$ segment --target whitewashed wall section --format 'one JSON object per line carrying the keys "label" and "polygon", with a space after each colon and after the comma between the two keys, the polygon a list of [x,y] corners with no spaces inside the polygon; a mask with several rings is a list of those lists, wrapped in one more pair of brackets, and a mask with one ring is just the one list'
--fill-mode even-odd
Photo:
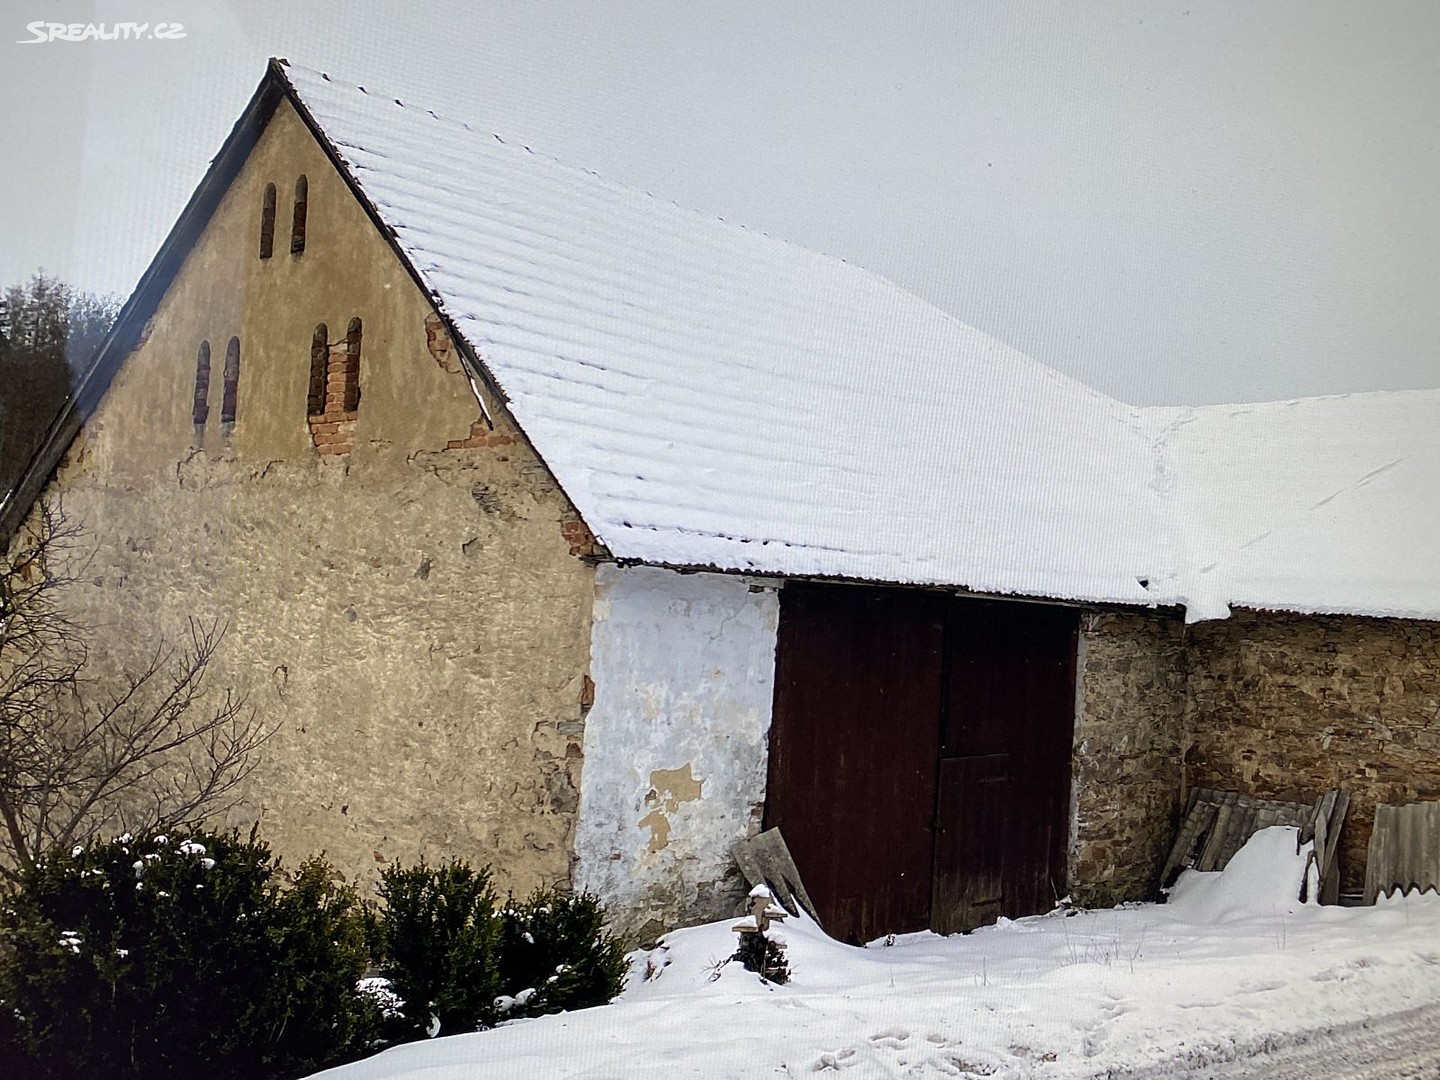
{"label": "whitewashed wall section", "polygon": [[742,891],[729,849],[734,841],[756,831],[764,797],[779,596],[772,585],[719,574],[681,574],[656,568],[599,566],[590,655],[596,697],[586,720],[576,847],[576,885],[605,899],[617,927],[644,937],[687,921],[728,916]]}

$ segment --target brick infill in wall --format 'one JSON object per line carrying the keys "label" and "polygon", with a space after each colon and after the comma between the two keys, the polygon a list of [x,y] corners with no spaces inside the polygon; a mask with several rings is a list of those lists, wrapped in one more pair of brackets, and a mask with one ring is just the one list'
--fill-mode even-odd
{"label": "brick infill in wall", "polygon": [[561,532],[569,544],[569,552],[572,556],[589,557],[598,557],[605,553],[594,535],[584,523],[576,518],[565,518],[561,524]]}
{"label": "brick infill in wall", "polygon": [[337,411],[309,417],[309,424],[313,443],[321,456],[330,456],[347,454],[353,449],[354,433],[357,413]]}
{"label": "brick infill in wall", "polygon": [[447,441],[446,449],[484,448],[515,445],[516,441],[514,436],[491,431],[483,421],[478,421],[472,424],[470,434],[465,439]]}
{"label": "brick infill in wall", "polygon": [[443,370],[457,375],[462,369],[451,339],[438,315],[432,313],[425,320],[425,327],[427,350]]}
{"label": "brick infill in wall", "polygon": [[330,349],[327,359],[323,407],[323,413],[312,413],[308,418],[313,444],[322,456],[335,456],[348,454],[353,448],[358,399],[358,354],[352,355],[345,346]]}

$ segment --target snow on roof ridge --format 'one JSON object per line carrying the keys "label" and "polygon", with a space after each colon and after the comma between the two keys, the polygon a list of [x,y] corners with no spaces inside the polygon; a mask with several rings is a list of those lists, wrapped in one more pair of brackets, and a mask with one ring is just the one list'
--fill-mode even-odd
{"label": "snow on roof ridge", "polygon": [[[644,197],[751,235],[759,235],[777,243],[874,274],[840,256],[814,249],[756,227],[680,203],[676,200],[655,195],[652,191],[616,180],[595,170],[575,164],[548,152],[535,150],[528,144],[506,138],[498,132],[490,131],[489,135],[499,144],[513,149],[517,148],[562,168],[583,174],[617,190]],[[316,75],[336,86],[357,89],[371,97],[387,98],[399,107],[418,110],[440,123],[461,129],[471,136],[482,137],[481,131],[468,122],[420,104],[406,105],[400,98],[370,90],[359,84],[333,78],[328,72],[302,64],[296,64],[283,58],[279,61],[288,68]],[[291,87],[304,98],[304,92],[291,81]]]}

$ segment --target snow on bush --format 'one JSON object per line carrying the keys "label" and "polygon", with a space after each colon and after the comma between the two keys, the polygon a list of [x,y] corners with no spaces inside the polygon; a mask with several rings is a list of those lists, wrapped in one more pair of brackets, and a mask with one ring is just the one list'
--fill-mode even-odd
{"label": "snow on bush", "polygon": [[374,1045],[381,1007],[355,989],[367,963],[359,901],[352,889],[336,885],[324,860],[310,860],[286,877],[264,843],[231,834],[133,835],[70,851],[69,857],[46,860],[7,895],[0,909],[0,927],[8,946],[0,955],[0,1054],[7,1077],[142,1076],[149,1080],[173,1077],[287,1077],[351,1059]]}
{"label": "snow on bush", "polygon": [[501,912],[498,960],[502,995],[507,1001],[502,1011],[506,1017],[532,1016],[605,1004],[620,993],[627,965],[621,945],[604,930],[604,909],[592,894],[569,895],[554,889],[541,889],[518,904],[512,897]]}
{"label": "snow on bush", "polygon": [[387,1036],[395,1041],[406,1041],[442,1032],[472,1031],[493,1020],[494,1000],[500,989],[494,961],[498,924],[494,910],[496,897],[486,869],[476,870],[461,861],[454,860],[434,868],[422,862],[412,867],[389,865],[382,872],[378,889],[382,907],[371,916],[370,943],[383,975],[399,999],[397,1013],[387,1025]]}
{"label": "snow on bush", "polygon": [[619,994],[626,964],[621,946],[603,929],[604,911],[595,896],[572,896],[553,889],[541,889],[522,902],[511,897],[500,910],[487,871],[457,860],[438,866],[390,867],[383,871],[379,888],[382,904],[372,917],[371,939],[382,973],[400,999],[397,1017],[387,1028],[395,1041],[478,1030],[504,1020],[602,1004]]}

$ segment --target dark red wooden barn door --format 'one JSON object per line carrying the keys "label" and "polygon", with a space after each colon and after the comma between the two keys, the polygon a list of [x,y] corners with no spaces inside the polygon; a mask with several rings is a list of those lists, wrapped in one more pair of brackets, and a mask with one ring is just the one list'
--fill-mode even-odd
{"label": "dark red wooden barn door", "polygon": [[1036,604],[955,599],[948,608],[937,818],[937,836],[931,926],[941,934],[971,929],[1004,914],[1012,917],[1048,911],[1064,892],[1075,690],[1076,615],[1073,610]]}
{"label": "dark red wooden barn door", "polygon": [[1073,698],[1075,615],[1062,608],[971,600],[916,590],[796,583],[782,590],[765,825],[780,826],[828,932],[842,940],[861,941],[932,926],[944,932],[973,928],[997,917],[1047,910],[1064,881]]}
{"label": "dark red wooden barn door", "polygon": [[795,583],[782,590],[765,826],[780,826],[811,898],[832,936],[857,943],[888,932],[922,929],[929,924],[933,859],[933,819],[938,751],[944,611],[942,598],[905,590]]}

